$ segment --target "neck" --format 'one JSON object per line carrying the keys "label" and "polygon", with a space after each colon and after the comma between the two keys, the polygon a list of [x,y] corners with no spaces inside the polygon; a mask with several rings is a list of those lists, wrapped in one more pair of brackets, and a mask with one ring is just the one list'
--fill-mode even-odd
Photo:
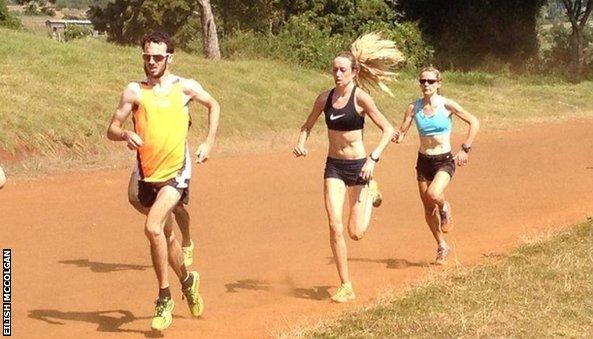
{"label": "neck", "polygon": [[434,93],[430,94],[424,94],[423,98],[424,102],[429,103],[431,103],[434,99],[438,97],[438,93],[435,91]]}
{"label": "neck", "polygon": [[169,79],[170,74],[168,70],[167,70],[159,77],[155,77],[147,76],[147,80],[149,84],[156,85],[158,85],[157,84],[162,86],[166,84],[168,79]]}
{"label": "neck", "polygon": [[348,85],[340,86],[336,86],[335,89],[335,93],[340,96],[342,96],[351,91],[354,86],[354,81],[352,81],[347,84]]}

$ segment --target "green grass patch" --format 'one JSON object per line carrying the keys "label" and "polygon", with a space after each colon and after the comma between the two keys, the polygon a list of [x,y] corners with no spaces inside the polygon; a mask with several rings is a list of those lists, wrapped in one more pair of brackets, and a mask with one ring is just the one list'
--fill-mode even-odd
{"label": "green grass patch", "polygon": [[[0,29],[0,150],[11,153],[60,157],[74,157],[92,162],[100,155],[111,154],[114,150],[104,136],[107,124],[116,107],[121,92],[129,81],[140,80],[144,77],[139,48],[117,46],[98,39],[81,39],[67,43],[54,42],[45,34]],[[305,119],[317,94],[333,86],[329,66],[327,72],[309,70],[286,63],[267,60],[248,60],[212,62],[195,55],[177,52],[172,69],[173,73],[198,80],[222,104],[222,115],[219,135],[221,143],[240,145],[244,143],[267,142],[270,135],[276,140],[294,139],[300,126]],[[537,121],[593,115],[593,83],[569,84],[542,77],[515,77],[476,72],[472,73],[444,72],[443,93],[459,102],[482,120],[484,128],[505,128],[527,121]],[[382,93],[372,92],[380,108],[390,121],[399,124],[406,105],[419,96],[417,75],[402,73],[392,87],[396,98],[391,98]],[[191,109],[194,123],[191,134],[194,141],[204,135],[206,128],[206,113],[197,105]],[[273,145],[277,148],[290,149],[293,141],[285,145]],[[318,122],[317,131],[323,131],[323,122]],[[458,130],[465,127],[459,120],[456,124]]]}
{"label": "green grass patch", "polygon": [[421,287],[416,288],[400,296],[396,296],[376,306],[349,314],[329,325],[320,325],[317,329],[291,334],[291,336],[321,337],[483,337],[589,337],[593,332],[593,253],[593,220],[576,226],[572,229],[547,239],[536,240],[519,248],[499,262],[443,275]]}

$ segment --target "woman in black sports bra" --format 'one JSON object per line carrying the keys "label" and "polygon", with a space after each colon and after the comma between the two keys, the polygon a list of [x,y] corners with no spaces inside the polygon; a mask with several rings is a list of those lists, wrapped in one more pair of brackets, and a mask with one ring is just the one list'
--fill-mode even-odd
{"label": "woman in black sports bra", "polygon": [[[296,157],[308,155],[305,143],[315,123],[323,111],[328,129],[329,147],[324,176],[324,188],[325,206],[329,222],[331,247],[341,281],[341,284],[331,299],[336,302],[346,302],[354,299],[355,295],[350,280],[347,262],[347,252],[342,217],[345,198],[348,194],[348,212],[349,216],[348,233],[353,240],[360,240],[368,228],[374,199],[378,194],[376,183],[372,180],[374,169],[383,151],[388,144],[394,129],[377,108],[373,100],[369,94],[357,87],[357,83],[377,85],[389,91],[383,83],[393,74],[385,71],[392,65],[404,59],[392,41],[380,40],[379,34],[372,33],[361,37],[352,44],[351,51],[339,53],[333,61],[333,75],[335,86],[332,90],[325,91],[318,96],[311,112],[301,129],[297,144],[293,151]],[[363,143],[363,128],[366,115],[382,130],[382,136],[377,146],[368,154]],[[382,54],[382,59],[372,57],[379,50]],[[383,66],[371,69],[370,64]],[[368,64],[360,63],[361,58]],[[385,58],[388,53],[391,57]]]}

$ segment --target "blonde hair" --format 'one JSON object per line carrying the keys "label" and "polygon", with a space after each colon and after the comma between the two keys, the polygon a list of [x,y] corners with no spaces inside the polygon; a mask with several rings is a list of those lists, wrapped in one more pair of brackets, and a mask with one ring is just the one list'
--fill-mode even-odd
{"label": "blonde hair", "polygon": [[[442,81],[442,77],[441,73],[436,67],[432,66],[429,66],[422,68],[419,74],[419,78],[423,72],[429,72],[433,73],[436,77],[437,81],[440,82]],[[437,90],[437,94],[441,94],[441,90],[439,87]]]}
{"label": "blonde hair", "polygon": [[419,74],[419,77],[422,73],[427,72],[431,72],[436,75],[436,77],[438,81],[442,81],[442,78],[441,73],[438,69],[433,66],[428,66],[423,68],[422,68]]}
{"label": "blonde hair", "polygon": [[398,49],[395,43],[391,40],[383,39],[380,32],[373,32],[361,36],[354,41],[350,47],[350,51],[340,53],[337,57],[344,57],[349,59],[352,63],[353,69],[357,69],[358,73],[355,78],[357,84],[366,89],[373,87],[378,87],[393,97],[393,94],[386,84],[395,80],[395,73],[388,70],[406,59]]}

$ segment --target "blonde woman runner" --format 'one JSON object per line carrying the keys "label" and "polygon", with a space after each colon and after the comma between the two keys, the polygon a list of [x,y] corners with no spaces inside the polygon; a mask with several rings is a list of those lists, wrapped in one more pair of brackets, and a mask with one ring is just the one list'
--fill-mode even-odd
{"label": "blonde woman runner", "polygon": [[[353,240],[360,240],[368,229],[374,198],[377,206],[380,202],[380,197],[375,183],[372,179],[374,170],[393,133],[393,128],[376,106],[370,95],[357,86],[375,85],[391,94],[385,83],[395,74],[387,71],[390,67],[403,60],[403,56],[397,49],[392,41],[382,40],[376,32],[361,37],[354,42],[349,51],[339,53],[332,62],[335,87],[322,93],[317,97],[311,112],[301,129],[297,144],[293,151],[295,157],[306,156],[308,152],[305,143],[315,123],[323,111],[328,129],[329,146],[324,176],[324,196],[329,225],[331,247],[341,283],[331,300],[335,302],[346,302],[354,299],[355,295],[350,279],[347,261],[347,252],[342,217],[344,202],[347,194],[349,202],[347,212],[349,216],[348,233]],[[370,153],[366,151],[363,142],[363,128],[366,115],[382,130],[380,141]]]}
{"label": "blonde woman runner", "polygon": [[[420,71],[419,83],[423,96],[409,105],[404,115],[403,121],[399,129],[395,131],[392,141],[401,143],[413,120],[419,132],[420,144],[416,168],[419,192],[425,211],[425,219],[438,245],[437,254],[435,264],[441,265],[445,264],[451,248],[447,243],[444,236],[453,226],[451,205],[445,198],[444,191],[449,184],[455,171],[455,162],[459,166],[465,166],[468,162],[469,153],[473,142],[479,129],[479,122],[477,118],[461,107],[458,103],[439,94],[442,83],[441,73],[435,67],[427,67]],[[461,149],[453,156],[451,152],[452,147],[450,142],[453,114],[469,125],[469,130]]]}

